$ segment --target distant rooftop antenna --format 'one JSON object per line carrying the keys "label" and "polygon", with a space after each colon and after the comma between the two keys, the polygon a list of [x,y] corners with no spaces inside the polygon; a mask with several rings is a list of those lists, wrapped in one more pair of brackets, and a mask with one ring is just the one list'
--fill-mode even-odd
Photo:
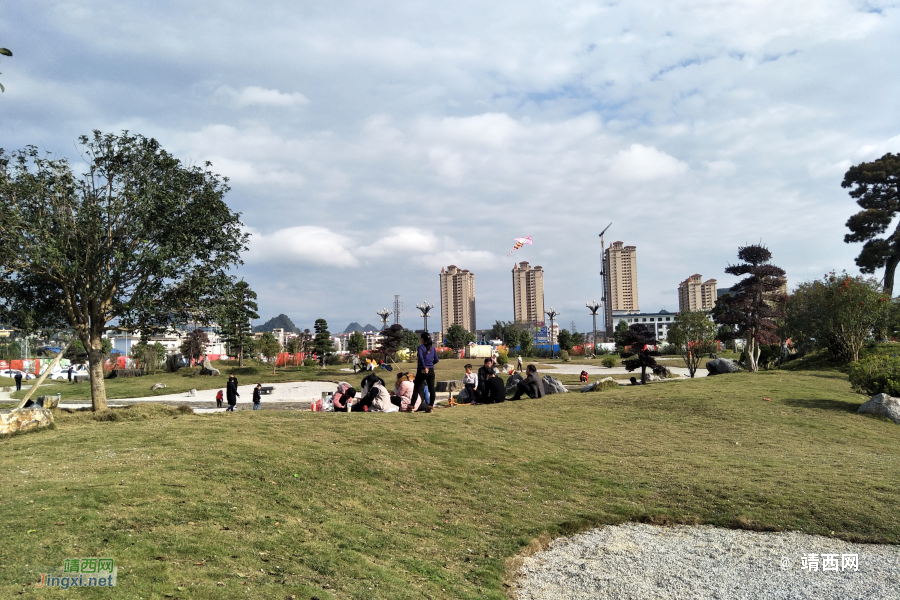
{"label": "distant rooftop antenna", "polygon": [[403,307],[403,304],[400,300],[400,295],[395,295],[394,298],[393,311],[395,324],[401,324],[401,315]]}

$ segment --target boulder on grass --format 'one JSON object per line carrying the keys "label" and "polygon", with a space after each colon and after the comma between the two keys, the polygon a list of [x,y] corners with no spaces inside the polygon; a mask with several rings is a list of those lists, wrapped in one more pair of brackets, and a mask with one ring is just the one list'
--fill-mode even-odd
{"label": "boulder on grass", "polygon": [[36,428],[50,425],[53,421],[53,416],[50,410],[46,408],[32,407],[27,408],[15,409],[8,411],[0,411],[0,435],[11,434]]}
{"label": "boulder on grass", "polygon": [[204,357],[203,365],[200,371],[200,375],[219,376],[221,372],[217,369],[213,368],[210,361],[208,357]]}
{"label": "boulder on grass", "polygon": [[509,377],[506,383],[506,392],[507,394],[515,392],[518,384],[524,381],[524,378],[520,374],[516,373]]}
{"label": "boulder on grass", "polygon": [[890,419],[900,425],[900,399],[881,393],[874,396],[859,407],[856,413],[865,413],[878,415]]}
{"label": "boulder on grass", "polygon": [[544,384],[545,395],[548,395],[560,393],[568,393],[568,389],[557,379],[553,378],[548,375],[542,377],[543,386]]}
{"label": "boulder on grass", "polygon": [[599,391],[610,388],[619,387],[615,380],[611,377],[606,377],[598,381],[584,386],[581,391],[583,392]]}
{"label": "boulder on grass", "polygon": [[717,358],[718,359],[711,360],[706,363],[706,368],[711,376],[712,375],[738,372],[742,370],[740,366],[735,361],[727,359]]}
{"label": "boulder on grass", "polygon": [[149,389],[154,390],[163,389],[167,388],[167,385],[162,383],[156,383]]}

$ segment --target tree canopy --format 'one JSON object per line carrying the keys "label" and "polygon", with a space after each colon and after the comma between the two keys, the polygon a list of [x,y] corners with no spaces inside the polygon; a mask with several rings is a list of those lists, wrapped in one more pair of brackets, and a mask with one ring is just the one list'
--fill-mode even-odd
{"label": "tree canopy", "polygon": [[900,263],[900,223],[887,237],[879,237],[887,231],[900,210],[900,154],[889,153],[874,161],[852,166],[847,172],[841,185],[845,188],[852,188],[849,194],[863,210],[850,217],[846,224],[851,233],[845,235],[844,239],[846,243],[864,242],[863,247],[855,262],[863,273],[870,274],[884,267],[884,292],[892,297],[896,266]]}
{"label": "tree canopy", "polygon": [[314,337],[313,347],[323,365],[325,355],[334,352],[334,344],[331,339],[331,335],[328,329],[327,320],[319,318],[314,322],[315,338]]}
{"label": "tree canopy", "polygon": [[787,330],[799,345],[819,346],[846,363],[858,361],[861,348],[877,329],[884,329],[886,321],[891,317],[893,306],[891,299],[874,279],[861,277],[851,277],[845,272],[840,275],[831,272],[821,279],[801,284],[787,301]]}
{"label": "tree canopy", "polygon": [[190,332],[183,340],[180,347],[182,354],[187,358],[197,361],[205,354],[206,347],[209,342],[208,334],[199,328]]}
{"label": "tree canopy", "polygon": [[464,347],[471,342],[475,342],[476,338],[475,334],[468,332],[461,325],[453,324],[448,329],[446,336],[446,340],[449,347],[455,350],[458,350]]}
{"label": "tree canopy", "polygon": [[381,332],[381,339],[379,349],[382,355],[382,360],[386,360],[398,350],[403,339],[405,330],[401,324],[393,324]]}
{"label": "tree canopy", "polygon": [[787,297],[781,292],[786,287],[785,270],[771,264],[771,252],[762,245],[752,245],[739,248],[738,257],[743,263],[726,267],[725,272],[736,276],[748,275],[731,288],[731,294],[720,297],[712,313],[717,324],[731,326],[733,336],[744,340],[748,369],[753,372],[758,371],[758,361],[761,351],[761,346],[780,342],[776,329],[776,320],[784,316],[783,305]]}
{"label": "tree canopy", "polygon": [[257,313],[258,307],[256,302],[257,294],[250,288],[248,283],[242,279],[223,290],[216,319],[224,335],[229,348],[229,353],[238,355],[239,361],[239,366],[243,367],[244,351],[249,348],[253,339],[251,321],[260,317]]}
{"label": "tree canopy", "polygon": [[690,378],[694,377],[702,359],[716,348],[717,327],[706,312],[700,311],[683,311],[675,315],[673,324],[666,333],[668,342],[678,347],[681,355],[690,373]]}
{"label": "tree canopy", "polygon": [[665,368],[657,364],[655,357],[661,354],[650,347],[659,344],[652,332],[644,324],[635,323],[621,334],[622,348],[619,353],[625,367],[630,372],[641,368],[641,382],[647,381],[646,371],[649,367],[654,373],[661,374]]}
{"label": "tree canopy", "polygon": [[256,342],[256,351],[264,356],[268,362],[272,365],[273,370],[273,374],[275,374],[277,363],[277,356],[282,350],[281,345],[271,332],[264,332]]}
{"label": "tree canopy", "polygon": [[348,340],[348,350],[351,354],[358,355],[366,348],[366,342],[365,337],[360,331],[354,331],[350,336]]}
{"label": "tree canopy", "polygon": [[573,335],[570,331],[566,329],[561,329],[556,340],[561,350],[570,351],[573,345]]}
{"label": "tree canopy", "polygon": [[168,329],[174,322],[212,322],[216,300],[232,282],[227,270],[241,262],[239,254],[247,248],[247,236],[238,217],[224,202],[228,180],[210,171],[209,166],[187,166],[161,148],[157,141],[125,132],[118,136],[95,131],[92,137],[82,136],[79,140],[87,165],[83,172],[74,172],[67,160],[44,156],[33,146],[9,154],[0,149],[0,319],[28,332],[38,328],[72,329],[85,348],[90,366],[93,410],[107,408],[102,365],[102,336],[113,319],[122,327],[147,332]]}

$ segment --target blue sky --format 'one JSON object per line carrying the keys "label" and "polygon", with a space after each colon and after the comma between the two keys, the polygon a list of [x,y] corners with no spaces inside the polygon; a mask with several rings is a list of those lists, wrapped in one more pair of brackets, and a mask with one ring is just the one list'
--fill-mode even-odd
{"label": "blue sky", "polygon": [[[263,319],[284,312],[304,328],[321,316],[338,330],[351,321],[375,322],[374,312],[401,294],[407,308],[403,323],[413,325],[416,302],[437,302],[440,266],[455,264],[475,272],[479,327],[512,317],[511,274],[514,258],[545,268],[545,301],[584,331],[590,327],[585,302],[600,297],[598,232],[612,221],[607,239],[637,246],[640,308],[677,310],[677,284],[695,272],[731,285],[723,271],[742,244],[765,242],[793,285],[833,269],[854,271],[858,246],[843,244],[844,224],[857,207],[839,185],[848,166],[900,150],[900,68],[896,59],[900,29],[897,2],[804,1],[534,2],[345,2],[16,2],[0,13],[0,43],[16,54],[0,63],[6,93],[0,96],[0,146],[9,150],[29,144],[78,160],[74,141],[82,133],[127,129],[154,137],[185,162],[213,161],[214,169],[232,179],[228,201],[254,236],[240,273],[259,294]],[[505,258],[516,236],[533,235],[534,245]]]}

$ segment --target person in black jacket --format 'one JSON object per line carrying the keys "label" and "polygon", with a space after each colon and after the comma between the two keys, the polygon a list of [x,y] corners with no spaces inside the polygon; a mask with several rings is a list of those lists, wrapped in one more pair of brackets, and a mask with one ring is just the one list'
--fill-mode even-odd
{"label": "person in black jacket", "polygon": [[477,391],[482,395],[486,394],[486,383],[489,373],[493,373],[493,358],[485,358],[484,362],[484,366],[479,368],[477,373],[478,379],[478,386]]}
{"label": "person in black jacket", "polygon": [[491,370],[488,374],[487,380],[485,384],[486,392],[484,396],[482,396],[482,402],[486,404],[504,402],[506,399],[506,392],[505,385],[501,377],[498,376]]}
{"label": "person in black jacket", "polygon": [[234,411],[236,405],[237,399],[240,395],[237,390],[238,386],[237,380],[234,375],[230,375],[226,388],[226,396],[228,407],[225,411]]}
{"label": "person in black jacket", "polygon": [[261,401],[261,386],[259,382],[255,388],[254,387],[252,398],[253,406],[253,410],[259,410]]}
{"label": "person in black jacket", "polygon": [[542,398],[545,394],[543,383],[538,374],[535,366],[531,364],[526,367],[527,376],[522,382],[517,385],[516,393],[511,400],[519,400],[524,393],[531,398]]}

